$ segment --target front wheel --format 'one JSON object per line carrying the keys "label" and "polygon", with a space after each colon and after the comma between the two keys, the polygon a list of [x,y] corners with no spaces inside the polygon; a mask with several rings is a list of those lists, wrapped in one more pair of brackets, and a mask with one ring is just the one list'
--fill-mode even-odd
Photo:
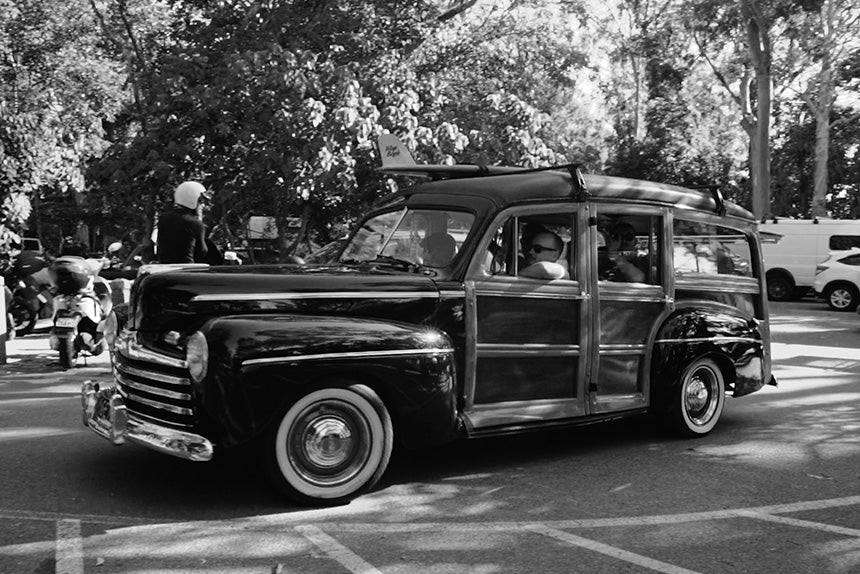
{"label": "front wheel", "polygon": [[722,413],[725,397],[725,384],[722,372],[716,363],[710,359],[703,358],[695,361],[684,371],[679,384],[672,396],[669,412],[669,420],[677,434],[686,437],[699,437],[708,434],[716,425]]}
{"label": "front wheel", "polygon": [[74,337],[66,337],[59,340],[59,357],[61,366],[66,369],[70,369],[76,365],[77,351],[75,345]]}
{"label": "front wheel", "polygon": [[354,385],[347,387],[331,387],[315,390],[303,396],[288,408],[278,424],[274,426],[264,439],[263,452],[264,463],[271,478],[277,487],[295,502],[305,505],[332,506],[346,503],[371,488],[383,474],[389,462],[393,446],[393,425],[385,405],[373,390],[363,385]]}

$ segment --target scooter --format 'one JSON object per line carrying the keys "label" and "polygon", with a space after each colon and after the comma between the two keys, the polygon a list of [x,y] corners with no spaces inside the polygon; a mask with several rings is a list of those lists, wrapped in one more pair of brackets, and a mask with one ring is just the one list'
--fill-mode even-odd
{"label": "scooter", "polygon": [[51,305],[51,295],[47,285],[50,280],[46,274],[47,261],[42,254],[32,251],[22,251],[17,257],[6,278],[6,283],[11,292],[12,299],[7,306],[12,328],[17,336],[25,336],[32,332],[38,319],[43,316],[46,311]]}
{"label": "scooter", "polygon": [[109,283],[98,275],[102,264],[100,260],[71,256],[58,257],[51,265],[50,272],[57,292],[54,298],[54,307],[53,326],[50,337],[50,349],[58,351],[61,365],[67,369],[75,366],[78,356],[99,355],[105,348],[103,336],[104,323],[112,308],[111,289]]}

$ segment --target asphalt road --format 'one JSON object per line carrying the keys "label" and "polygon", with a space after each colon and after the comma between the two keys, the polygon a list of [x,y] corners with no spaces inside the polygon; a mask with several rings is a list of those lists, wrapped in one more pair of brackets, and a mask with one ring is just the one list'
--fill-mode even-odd
{"label": "asphalt road", "polygon": [[680,440],[665,436],[648,417],[556,432],[470,442],[432,451],[397,454],[377,490],[344,507],[312,510],[293,508],[269,488],[246,453],[234,453],[209,463],[190,463],[132,445],[113,447],[81,426],[78,393],[82,379],[108,377],[107,357],[98,357],[72,371],[62,371],[44,335],[28,336],[7,345],[8,361],[0,370],[0,573],[190,573],[528,573],[535,572],[638,573],[860,573],[860,315],[831,312],[822,302],[808,301],[771,305],[775,373],[781,383],[748,397],[728,400],[719,427],[704,439]]}

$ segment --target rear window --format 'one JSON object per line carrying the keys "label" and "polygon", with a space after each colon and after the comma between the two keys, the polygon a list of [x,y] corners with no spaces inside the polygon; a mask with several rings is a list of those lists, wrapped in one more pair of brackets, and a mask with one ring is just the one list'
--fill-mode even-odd
{"label": "rear window", "polygon": [[832,235],[829,240],[829,250],[849,250],[853,248],[860,248],[860,235]]}
{"label": "rear window", "polygon": [[839,262],[846,265],[860,266],[860,253],[852,255],[839,259]]}
{"label": "rear window", "polygon": [[750,265],[750,247],[749,240],[743,232],[724,226],[684,220],[674,219],[674,264],[676,277],[711,275],[712,276],[733,275],[752,277],[752,269]]}

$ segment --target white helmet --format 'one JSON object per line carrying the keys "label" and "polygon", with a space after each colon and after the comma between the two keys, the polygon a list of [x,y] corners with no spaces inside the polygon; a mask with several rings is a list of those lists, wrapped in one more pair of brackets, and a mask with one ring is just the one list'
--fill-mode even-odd
{"label": "white helmet", "polygon": [[211,194],[207,191],[203,185],[194,181],[187,181],[180,184],[174,191],[174,203],[192,210],[197,209],[200,197],[209,198]]}

